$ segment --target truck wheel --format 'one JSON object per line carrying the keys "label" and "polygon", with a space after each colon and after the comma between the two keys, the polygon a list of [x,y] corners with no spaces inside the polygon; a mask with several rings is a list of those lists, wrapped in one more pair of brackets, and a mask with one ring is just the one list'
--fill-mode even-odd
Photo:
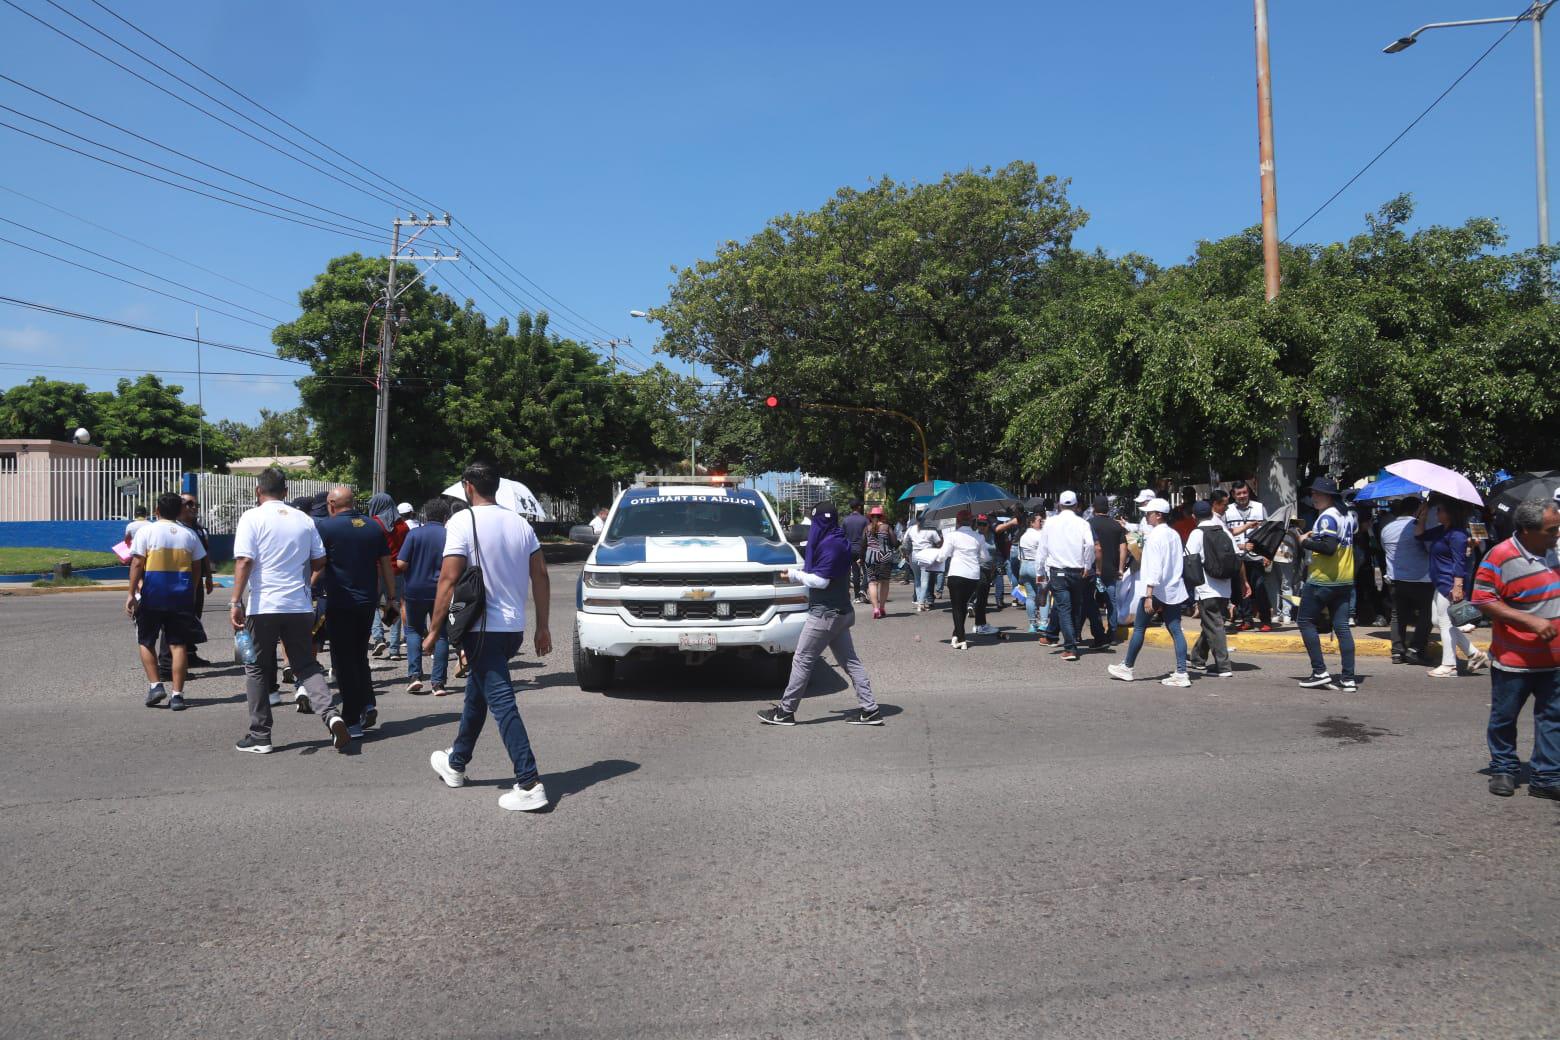
{"label": "truck wheel", "polygon": [[782,688],[789,682],[794,657],[793,653],[773,654],[770,661],[770,685]]}
{"label": "truck wheel", "polygon": [[612,687],[615,671],[614,662],[611,658],[588,651],[581,646],[578,628],[574,633],[573,653],[573,663],[577,684],[581,690],[588,692],[602,692]]}

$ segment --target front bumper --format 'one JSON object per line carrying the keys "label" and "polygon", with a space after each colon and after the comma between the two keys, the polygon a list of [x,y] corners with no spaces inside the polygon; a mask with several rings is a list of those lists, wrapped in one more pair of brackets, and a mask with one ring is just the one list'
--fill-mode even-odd
{"label": "front bumper", "polygon": [[794,653],[808,616],[806,609],[774,613],[767,621],[748,625],[723,623],[706,625],[683,624],[660,626],[631,626],[615,613],[597,613],[578,611],[576,615],[581,648],[608,657],[621,658],[637,651],[679,651],[680,635],[695,633],[714,633],[718,650],[743,650],[777,654]]}

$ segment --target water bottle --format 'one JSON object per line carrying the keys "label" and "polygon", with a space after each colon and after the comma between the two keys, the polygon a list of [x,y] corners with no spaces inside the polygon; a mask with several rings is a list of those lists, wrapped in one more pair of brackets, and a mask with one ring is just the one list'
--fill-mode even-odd
{"label": "water bottle", "polygon": [[247,665],[254,664],[257,659],[257,650],[250,634],[246,631],[239,631],[235,637],[235,648],[238,656],[242,663]]}

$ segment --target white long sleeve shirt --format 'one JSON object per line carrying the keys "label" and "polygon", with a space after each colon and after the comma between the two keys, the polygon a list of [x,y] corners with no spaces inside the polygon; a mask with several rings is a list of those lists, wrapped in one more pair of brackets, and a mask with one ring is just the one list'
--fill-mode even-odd
{"label": "white long sleeve shirt", "polygon": [[1156,598],[1167,604],[1180,604],[1189,598],[1183,579],[1183,557],[1184,547],[1179,535],[1169,524],[1161,523],[1151,527],[1144,543],[1141,568],[1136,585],[1136,597],[1141,599],[1150,594],[1147,590],[1151,587]]}
{"label": "white long sleeve shirt", "polygon": [[957,529],[945,536],[940,556],[945,563],[949,577],[958,577],[974,580],[980,579],[981,561],[989,556],[988,544],[970,528],[966,526]]}
{"label": "white long sleeve shirt", "polygon": [[1073,569],[1087,571],[1094,563],[1094,534],[1088,522],[1071,509],[1064,509],[1045,522],[1042,532],[1043,539],[1037,563],[1038,568]]}

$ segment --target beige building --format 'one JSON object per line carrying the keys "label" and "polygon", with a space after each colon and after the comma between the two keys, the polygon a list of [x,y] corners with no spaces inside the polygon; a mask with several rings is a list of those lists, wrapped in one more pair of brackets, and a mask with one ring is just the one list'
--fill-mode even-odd
{"label": "beige building", "polygon": [[161,492],[178,490],[181,472],[181,459],[102,459],[100,446],[42,439],[0,439],[0,521],[106,520],[130,515],[136,503],[149,504]]}
{"label": "beige building", "polygon": [[241,458],[231,461],[227,468],[230,474],[257,475],[268,468],[275,467],[291,472],[311,470],[315,457],[306,455],[291,455],[289,456],[265,456]]}

